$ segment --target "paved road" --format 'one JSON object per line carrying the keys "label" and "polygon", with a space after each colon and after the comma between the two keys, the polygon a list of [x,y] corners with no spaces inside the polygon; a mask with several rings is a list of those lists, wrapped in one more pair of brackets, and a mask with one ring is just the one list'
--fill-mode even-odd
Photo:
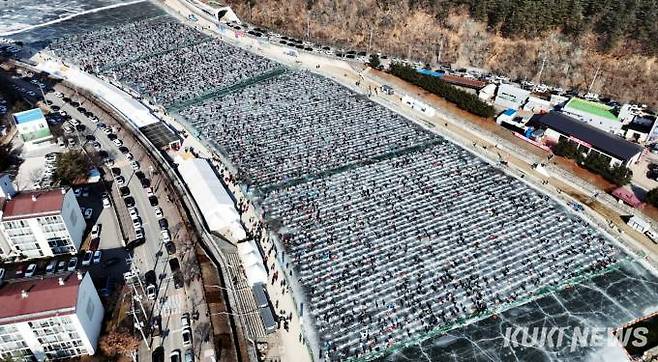
{"label": "paved road", "polygon": [[[181,314],[190,311],[184,288],[176,289],[172,279],[172,275],[168,261],[169,257],[160,238],[160,226],[153,207],[150,204],[145,191],[126,157],[98,126],[98,125],[51,93],[45,97],[58,105],[72,117],[81,121],[87,128],[86,133],[92,134],[101,145],[115,161],[113,168],[118,168],[125,179],[142,223],[146,243],[135,248],[133,252],[133,262],[142,275],[150,270],[154,270],[158,278],[159,285],[156,299],[152,301],[143,296],[143,302],[148,314],[155,316],[160,315],[162,319],[162,334],[158,337],[149,338],[149,346],[150,350],[163,345],[167,359],[171,351],[178,349],[184,354],[181,332]],[[124,238],[129,241],[133,240],[135,235],[126,205],[118,193],[118,185],[112,181],[111,188],[115,206],[126,237],[120,237],[121,233],[118,228],[103,231],[102,236],[114,234],[112,249],[114,254],[118,254],[124,257],[128,255],[122,247]],[[115,128],[117,138],[123,141],[140,165],[140,169],[151,181],[152,187],[156,193],[162,182],[159,175],[152,175],[146,155],[134,143],[124,130]],[[103,112],[97,111],[96,107],[70,94],[66,94],[99,117],[101,122],[112,125],[113,121],[102,116]],[[165,217],[173,214],[173,205],[166,201],[158,200]],[[140,360],[151,360],[150,351],[143,347],[140,351]],[[111,171],[106,167],[105,172],[111,176]],[[100,247],[105,248],[104,242]],[[106,220],[103,224],[110,224]]]}

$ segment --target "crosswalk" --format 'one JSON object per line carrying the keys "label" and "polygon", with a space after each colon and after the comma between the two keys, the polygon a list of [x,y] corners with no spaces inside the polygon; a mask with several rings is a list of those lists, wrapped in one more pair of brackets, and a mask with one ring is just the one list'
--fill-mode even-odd
{"label": "crosswalk", "polygon": [[[184,296],[180,294],[175,294],[169,296],[160,307],[160,315],[164,317],[165,316],[180,314],[184,312],[185,308],[185,303]],[[157,302],[159,303],[159,299]]]}

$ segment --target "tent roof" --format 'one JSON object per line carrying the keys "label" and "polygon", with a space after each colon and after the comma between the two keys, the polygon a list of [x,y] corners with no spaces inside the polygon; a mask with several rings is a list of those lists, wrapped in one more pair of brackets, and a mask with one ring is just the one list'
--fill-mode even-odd
{"label": "tent roof", "polygon": [[210,230],[216,231],[223,234],[227,234],[236,240],[241,240],[246,237],[246,233],[240,222],[240,216],[234,206],[234,201],[216,175],[208,162],[204,159],[196,159],[183,161],[178,167],[179,172],[185,181],[203,216]]}

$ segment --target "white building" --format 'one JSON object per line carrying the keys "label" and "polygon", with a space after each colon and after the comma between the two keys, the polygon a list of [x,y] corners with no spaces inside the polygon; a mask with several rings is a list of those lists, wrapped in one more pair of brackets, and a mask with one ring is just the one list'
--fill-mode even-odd
{"label": "white building", "polygon": [[494,103],[499,106],[505,108],[517,110],[522,107],[530,95],[531,92],[518,87],[511,84],[500,84],[498,87],[497,94]]}
{"label": "white building", "polygon": [[84,355],[93,355],[96,350],[104,314],[103,306],[89,274],[70,273],[58,276],[51,276],[40,279],[34,279],[5,284],[0,291],[0,356],[7,359],[30,361],[35,360],[39,361],[68,358]]}
{"label": "white building", "polygon": [[15,192],[7,175],[0,177],[0,187],[2,194],[0,200],[0,232],[2,236],[0,243],[3,258],[20,257],[24,259],[45,257],[68,253],[75,254],[79,250],[86,224],[74,194],[71,190],[59,189],[40,191]]}
{"label": "white building", "polygon": [[406,104],[413,109],[414,109],[421,112],[430,117],[434,116],[435,114],[435,109],[432,107],[414,98],[407,95],[402,96],[402,101]]}
{"label": "white building", "polygon": [[13,114],[13,118],[17,128],[18,133],[27,146],[39,143],[52,139],[53,137],[48,126],[48,124],[40,108],[33,109]]}
{"label": "white building", "polygon": [[622,127],[623,123],[619,120],[617,115],[613,112],[613,108],[604,104],[574,97],[562,108],[562,112],[571,117],[586,123],[601,130],[619,135],[623,135]]}

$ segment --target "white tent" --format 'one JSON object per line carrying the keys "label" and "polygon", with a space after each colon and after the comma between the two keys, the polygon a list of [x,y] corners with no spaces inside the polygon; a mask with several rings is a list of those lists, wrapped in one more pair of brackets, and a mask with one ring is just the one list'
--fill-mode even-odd
{"label": "white tent", "polygon": [[178,166],[179,172],[186,183],[204,218],[210,230],[215,231],[234,241],[242,240],[246,237],[246,233],[240,222],[240,216],[235,208],[233,200],[216,175],[208,162],[204,159],[193,159],[182,162]]}
{"label": "white tent", "polygon": [[255,243],[252,239],[238,244],[238,254],[243,264],[249,285],[252,286],[258,283],[267,284],[268,280],[267,272],[263,264],[262,259]]}

